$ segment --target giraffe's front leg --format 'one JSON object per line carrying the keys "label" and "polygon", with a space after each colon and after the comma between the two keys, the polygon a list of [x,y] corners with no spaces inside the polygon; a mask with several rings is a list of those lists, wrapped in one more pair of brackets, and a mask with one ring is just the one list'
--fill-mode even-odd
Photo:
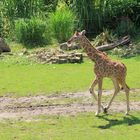
{"label": "giraffe's front leg", "polygon": [[98,81],[98,108],[96,113],[95,114],[96,116],[100,114],[99,113],[101,112],[101,103],[102,89],[102,81],[104,80],[100,78]]}
{"label": "giraffe's front leg", "polygon": [[120,90],[119,84],[117,80],[118,79],[112,79],[114,86],[115,90],[113,95],[110,101],[106,107],[104,109],[104,113],[108,113],[107,112],[111,105],[115,97]]}
{"label": "giraffe's front leg", "polygon": [[[96,78],[93,82],[89,90],[91,94],[92,94],[96,101],[98,101],[97,97],[94,90],[95,87],[98,83],[98,78]],[[104,108],[102,104],[101,105],[101,106],[104,111]]]}
{"label": "giraffe's front leg", "polygon": [[90,92],[94,97],[97,102],[97,97],[94,91],[95,86],[98,84],[98,79],[95,79],[92,84],[89,90]]}

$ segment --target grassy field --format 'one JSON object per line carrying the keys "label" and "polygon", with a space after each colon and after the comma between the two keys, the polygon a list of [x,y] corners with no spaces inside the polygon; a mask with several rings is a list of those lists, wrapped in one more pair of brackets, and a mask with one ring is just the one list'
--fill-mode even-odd
{"label": "grassy field", "polygon": [[[98,117],[94,117],[94,113],[80,113],[75,115],[55,116],[47,116],[47,115],[32,117],[32,116],[26,119],[20,118],[10,119],[0,119],[0,140],[95,140],[106,140],[110,139],[115,140],[121,139],[122,140],[129,140],[133,139],[138,140],[140,136],[140,126],[140,113],[135,111],[129,116],[124,117],[124,113],[114,113],[107,116],[102,114]],[[89,59],[85,59],[84,63],[80,64],[76,64],[48,65],[38,64],[28,60],[25,56],[8,56],[0,57],[0,94],[1,96],[5,95],[18,97],[23,96],[44,94],[45,95],[56,93],[74,92],[88,90],[91,83],[94,78],[93,68],[93,64]],[[124,62],[128,69],[127,84],[132,88],[140,88],[140,56],[135,57],[128,59],[121,59],[113,56],[109,56],[116,60],[120,59],[120,61]],[[47,103],[51,104],[57,104],[82,103],[83,98],[72,99],[66,98],[67,99],[52,100]],[[113,84],[109,79],[105,79],[104,84],[104,89],[109,89],[113,88]],[[140,97],[137,92],[130,95],[131,101],[139,101]],[[125,100],[125,95],[119,94],[114,101],[121,102]],[[107,102],[110,98],[110,96],[104,96],[103,101]]]}
{"label": "grassy field", "polygon": [[124,117],[122,113],[114,115],[104,116],[106,115],[101,115],[98,117],[94,117],[93,113],[86,113],[82,114],[79,114],[75,116],[64,116],[66,117],[60,116],[41,116],[31,121],[30,120],[26,121],[14,120],[6,120],[2,122],[0,122],[0,140],[98,140],[106,140],[110,139],[115,140],[121,139],[122,140],[130,140],[134,139],[135,140],[139,140],[140,134],[140,126],[139,128],[140,122],[140,114],[138,113],[134,113],[133,112],[131,116]]}
{"label": "grassy field", "polygon": [[[22,56],[23,57],[15,56],[6,56],[5,58],[1,58],[0,65],[0,95],[24,96],[29,95],[46,94],[57,93],[68,92],[72,92],[88,90],[89,87],[91,83],[95,76],[94,77],[93,68],[93,63],[89,60],[86,59],[84,63],[80,64],[63,64],[59,65],[57,64],[49,65],[37,64],[33,62],[28,61],[26,57]],[[128,69],[127,84],[132,88],[140,88],[140,56],[138,56],[133,58],[127,59],[121,59],[121,61],[125,63]],[[105,89],[110,89],[113,87],[112,82],[108,79],[106,79],[103,84]],[[113,59],[119,59],[121,58],[113,57]]]}

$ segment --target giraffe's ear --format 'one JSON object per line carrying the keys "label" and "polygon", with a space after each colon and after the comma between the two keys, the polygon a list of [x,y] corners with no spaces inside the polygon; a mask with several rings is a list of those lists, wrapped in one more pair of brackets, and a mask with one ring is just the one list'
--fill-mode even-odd
{"label": "giraffe's ear", "polygon": [[81,35],[85,35],[86,33],[86,31],[84,29],[82,32],[81,30]]}

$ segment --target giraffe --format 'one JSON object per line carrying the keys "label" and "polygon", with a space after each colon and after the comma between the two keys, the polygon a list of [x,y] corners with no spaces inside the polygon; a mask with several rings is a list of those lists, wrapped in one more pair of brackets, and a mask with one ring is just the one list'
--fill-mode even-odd
{"label": "giraffe", "polygon": [[[103,109],[104,113],[108,113],[107,112],[110,107],[112,103],[114,98],[120,90],[120,84],[124,90],[126,94],[126,115],[128,114],[130,110],[129,103],[129,90],[130,90],[126,83],[126,79],[127,69],[125,65],[123,63],[116,61],[111,60],[106,54],[98,50],[93,46],[92,45],[85,35],[86,31],[84,30],[80,32],[76,31],[74,34],[67,42],[68,47],[70,47],[72,43],[76,42],[77,44],[77,41],[80,45],[85,51],[90,59],[95,63],[94,66],[95,80],[93,80],[93,82],[89,90],[97,102],[98,108],[97,106],[97,111],[95,114],[97,117],[101,111],[101,107]],[[103,77],[104,79],[106,77],[111,78],[112,82],[113,80],[114,88],[114,93],[111,99],[107,105],[108,106],[104,107],[103,106],[101,102],[102,90]],[[94,89],[97,84],[98,86],[98,95],[96,96]]]}

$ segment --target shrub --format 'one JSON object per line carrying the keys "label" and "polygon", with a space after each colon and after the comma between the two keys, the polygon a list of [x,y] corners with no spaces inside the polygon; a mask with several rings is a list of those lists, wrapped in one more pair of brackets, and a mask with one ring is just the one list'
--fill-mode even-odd
{"label": "shrub", "polygon": [[112,50],[112,54],[115,55],[120,56],[118,57],[128,58],[133,57],[137,55],[140,55],[140,43],[136,43],[138,44],[132,44],[134,45],[130,44],[129,46],[125,46],[124,44],[123,48],[121,45],[121,48],[115,48]]}
{"label": "shrub", "polygon": [[17,41],[18,41],[25,44],[30,45],[39,45],[48,44],[50,40],[50,35],[48,33],[49,31],[47,30],[47,26],[46,22],[41,20],[37,18],[32,18],[30,19],[20,19],[15,22],[15,33]]}
{"label": "shrub", "polygon": [[0,1],[0,12],[1,10],[0,15],[0,37],[4,37],[2,38],[8,37],[9,33],[10,33],[11,23],[10,19],[6,17],[2,11],[4,11],[4,7]]}
{"label": "shrub", "polygon": [[114,36],[113,33],[110,31],[106,29],[104,29],[104,31],[97,36],[96,37],[93,44],[94,44],[95,47],[107,44],[112,43],[116,40],[115,34]]}
{"label": "shrub", "polygon": [[0,17],[0,37],[7,38],[11,32],[12,30],[12,24],[10,20],[8,18],[4,17]]}
{"label": "shrub", "polygon": [[13,19],[16,17],[17,18],[30,18],[31,16],[35,16],[39,14],[40,12],[41,14],[41,10],[43,6],[44,8],[44,3],[43,1],[45,0],[4,0],[1,2],[4,7],[4,11],[1,12],[5,12],[5,15],[12,20]]}
{"label": "shrub", "polygon": [[60,42],[64,42],[67,41],[70,36],[72,35],[74,28],[74,20],[75,18],[73,14],[68,8],[69,7],[59,7],[55,12],[50,14],[49,17],[49,21],[50,27],[54,36],[54,38],[56,38],[60,44]]}
{"label": "shrub", "polygon": [[136,27],[134,23],[128,18],[122,18],[120,22],[119,20],[117,27],[116,27],[115,31],[119,37],[120,36],[128,35],[128,34],[133,36],[134,35],[136,34]]}
{"label": "shrub", "polygon": [[96,2],[92,0],[72,0],[70,6],[76,16],[78,20],[77,28],[81,29],[79,30],[85,29],[89,35],[90,34],[92,33],[90,32],[97,32],[97,31],[101,25],[100,24],[102,23],[100,15],[99,17],[100,10],[97,10],[97,7],[95,12],[95,3],[100,3],[100,1]]}

